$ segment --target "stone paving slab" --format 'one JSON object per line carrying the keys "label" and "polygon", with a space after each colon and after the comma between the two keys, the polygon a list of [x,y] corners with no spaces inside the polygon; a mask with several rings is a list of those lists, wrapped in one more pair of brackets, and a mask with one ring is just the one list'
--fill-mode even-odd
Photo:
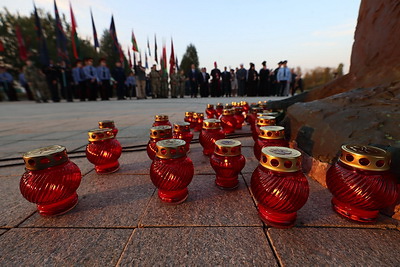
{"label": "stone paving slab", "polygon": [[132,229],[12,229],[0,237],[0,265],[3,266],[100,266],[115,266],[128,239],[132,232]]}
{"label": "stone paving slab", "polygon": [[399,246],[400,242],[400,232],[396,230],[362,229],[319,228],[294,228],[289,230],[273,229],[268,229],[267,233],[282,266],[383,266],[399,266],[400,250]]}
{"label": "stone paving slab", "polygon": [[152,161],[149,158],[146,151],[138,151],[140,152],[136,152],[122,153],[122,154],[119,160],[121,168],[118,172],[119,174],[140,175],[149,175],[150,171],[150,166]]}
{"label": "stone paving slab", "polygon": [[58,129],[59,131],[53,132],[44,133],[44,134],[36,136],[31,138],[31,140],[57,140],[57,141],[61,139],[62,140],[71,140],[68,138],[73,137],[80,137],[87,138],[87,131],[69,131],[64,128],[63,129],[65,131],[60,131],[61,129]]}
{"label": "stone paving slab", "polygon": [[0,177],[0,193],[1,197],[0,204],[0,227],[14,227],[18,225],[22,222],[33,213],[36,211],[36,205],[29,202],[23,198],[20,192],[19,186],[20,178],[23,173],[23,169],[18,176],[8,176]]}
{"label": "stone paving slab", "polygon": [[6,232],[8,231],[4,229],[0,229],[0,236]]}
{"label": "stone paving slab", "polygon": [[136,229],[126,249],[123,253],[119,264],[122,266],[157,266],[161,265],[180,266],[277,266],[276,260],[260,227],[214,227],[210,228],[196,227],[194,228],[142,228]]}
{"label": "stone paving slab", "polygon": [[107,175],[99,175],[93,172],[83,177],[81,185],[77,192],[79,196],[79,203],[73,210],[61,216],[53,217],[43,217],[36,213],[22,224],[21,227],[132,227],[137,227],[140,216],[143,214],[154,191],[154,188],[148,176],[135,176],[115,174]]}
{"label": "stone paving slab", "polygon": [[1,151],[13,151],[13,157],[22,157],[23,154],[28,151],[42,147],[48,146],[56,144],[62,145],[66,147],[68,151],[72,151],[87,144],[87,140],[83,139],[84,140],[32,140],[20,141],[13,143],[1,146]]}
{"label": "stone paving slab", "polygon": [[215,176],[211,175],[195,175],[191,183],[188,188],[189,192],[188,200],[179,205],[173,206],[162,203],[158,197],[157,192],[153,195],[150,203],[144,215],[140,221],[140,227],[151,226],[246,226],[261,226],[262,223],[258,217],[257,212],[248,190],[243,180],[239,180],[239,187],[235,190],[221,190],[215,186]]}

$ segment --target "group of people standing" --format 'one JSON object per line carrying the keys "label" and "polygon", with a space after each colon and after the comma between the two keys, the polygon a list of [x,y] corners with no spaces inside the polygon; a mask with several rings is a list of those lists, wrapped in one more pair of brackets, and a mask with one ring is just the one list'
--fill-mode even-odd
{"label": "group of people standing", "polygon": [[201,68],[199,72],[192,63],[191,70],[186,74],[190,83],[190,87],[191,97],[197,97],[199,88],[201,97],[240,96],[287,96],[291,93],[293,96],[297,90],[303,91],[303,81],[300,75],[297,75],[294,70],[287,67],[287,60],[278,63],[278,67],[274,70],[267,69],[266,61],[262,61],[262,68],[257,72],[253,63],[251,63],[247,71],[242,63],[239,68],[228,70],[226,66],[222,72],[218,69],[216,61],[210,75],[205,68]]}
{"label": "group of people standing", "polygon": [[[96,101],[99,96],[101,100],[108,100],[113,96],[115,90],[118,101],[130,98],[144,99],[148,96],[155,98],[174,98],[181,97],[185,95],[205,97],[238,96],[283,96],[294,95],[297,90],[303,91],[303,82],[301,76],[296,74],[293,69],[288,69],[286,60],[278,63],[278,67],[274,70],[267,68],[266,61],[261,62],[262,68],[257,72],[252,62],[247,71],[241,63],[239,68],[228,70],[226,66],[221,73],[215,61],[210,75],[205,67],[198,69],[193,63],[189,72],[179,71],[175,66],[169,75],[166,71],[157,71],[157,66],[153,65],[150,72],[146,75],[146,69],[142,66],[140,61],[129,71],[128,76],[120,61],[116,62],[114,68],[109,69],[104,58],[100,59],[96,68],[93,63],[93,58],[87,58],[83,61],[78,60],[72,69],[63,61],[56,65],[52,62],[46,67],[42,69],[35,67],[32,61],[28,59],[19,76],[19,82],[24,87],[29,99],[38,102],[48,102],[48,99],[58,103],[62,98],[71,103],[74,98],[83,101]],[[0,67],[0,85],[10,101],[18,100],[17,94],[13,86],[13,77],[4,67]]]}

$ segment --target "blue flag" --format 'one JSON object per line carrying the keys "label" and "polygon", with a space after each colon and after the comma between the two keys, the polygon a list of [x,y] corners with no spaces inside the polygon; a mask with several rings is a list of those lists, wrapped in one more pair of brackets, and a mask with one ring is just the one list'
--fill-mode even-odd
{"label": "blue flag", "polygon": [[91,9],[90,11],[91,15],[91,19],[92,23],[93,33],[94,45],[95,49],[100,47],[97,35],[97,33],[95,25],[93,16],[92,11]]}
{"label": "blue flag", "polygon": [[38,15],[36,6],[34,4],[35,28],[39,45],[39,53],[40,61],[43,66],[48,66],[50,63],[49,54],[46,40],[43,35],[43,32],[39,16]]}
{"label": "blue flag", "polygon": [[56,1],[54,0],[55,20],[56,41],[57,46],[57,50],[59,58],[64,60],[68,60],[67,45],[67,39],[64,31],[62,25],[58,10],[56,3]]}

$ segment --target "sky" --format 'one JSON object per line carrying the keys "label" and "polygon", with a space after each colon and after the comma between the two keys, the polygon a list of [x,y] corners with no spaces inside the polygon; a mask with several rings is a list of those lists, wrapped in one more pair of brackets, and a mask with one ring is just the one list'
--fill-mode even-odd
{"label": "sky", "polygon": [[[180,61],[187,47],[191,42],[197,49],[201,67],[206,67],[210,71],[215,60],[221,70],[225,66],[235,68],[242,62],[248,69],[249,62],[253,62],[258,70],[261,66],[261,62],[267,60],[267,68],[275,68],[279,60],[288,60],[288,67],[301,67],[303,72],[316,67],[336,67],[343,62],[345,73],[349,69],[351,52],[360,3],[361,0],[283,0],[205,0],[201,1],[175,0],[153,0],[149,1],[127,0],[57,0],[57,5],[60,13],[64,13],[70,22],[69,1],[73,8],[80,36],[92,40],[92,30],[90,16],[90,8],[92,9],[99,38],[104,30],[109,28],[112,13],[114,17],[118,38],[125,52],[131,45],[131,31],[133,30],[139,47],[143,54],[147,46],[147,38],[149,38],[152,56],[154,55],[154,35],[157,35],[158,54],[162,52],[162,43],[166,44],[169,59],[171,37],[173,38],[175,54]],[[29,15],[33,10],[32,0],[3,0],[1,5],[13,13],[18,12],[22,15]],[[53,0],[34,0],[37,7],[54,13]],[[153,58],[149,58],[151,64]]]}

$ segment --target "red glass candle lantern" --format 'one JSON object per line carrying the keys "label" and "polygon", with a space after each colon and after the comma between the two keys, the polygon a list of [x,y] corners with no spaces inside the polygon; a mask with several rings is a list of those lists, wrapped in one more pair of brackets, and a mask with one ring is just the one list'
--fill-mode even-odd
{"label": "red glass candle lantern", "polygon": [[154,127],[156,126],[160,126],[165,125],[170,126],[172,127],[171,123],[170,123],[168,115],[162,114],[157,114],[159,115],[155,115],[155,120],[152,126]]}
{"label": "red glass candle lantern", "polygon": [[203,121],[203,128],[199,136],[199,141],[203,148],[203,154],[209,156],[213,154],[215,146],[215,141],[226,138],[225,137],[225,133],[222,131],[221,126],[221,121],[216,119],[208,119]]}
{"label": "red glass candle lantern", "polygon": [[219,119],[223,112],[224,107],[222,103],[217,103],[215,111],[216,111],[216,119]]}
{"label": "red glass candle lantern", "polygon": [[208,104],[206,109],[205,111],[207,119],[211,119],[216,117],[216,110],[214,109],[214,105],[212,104]]}
{"label": "red glass candle lantern", "polygon": [[326,177],[326,181],[328,188],[333,195],[332,204],[334,210],[339,214],[349,219],[360,222],[374,222],[378,215],[379,210],[394,204],[399,194],[395,176],[390,171],[390,155],[384,150],[376,147],[363,145],[343,145],[341,149],[341,154],[337,163],[331,166],[327,172]]}
{"label": "red glass candle lantern", "polygon": [[80,170],[77,165],[70,161],[67,155],[66,148],[59,145],[52,145],[27,152],[23,156],[25,163],[26,171],[22,176],[20,182],[20,189],[21,193],[27,200],[36,204],[39,214],[46,216],[59,215],[67,212],[76,206],[78,202],[78,196],[76,191],[80,184],[82,176]]}
{"label": "red glass candle lantern", "polygon": [[260,128],[260,133],[257,140],[256,141],[253,148],[255,157],[259,160],[260,160],[261,154],[261,149],[265,147],[276,146],[285,147],[289,147],[289,143],[283,138],[285,138],[284,127],[280,126],[265,126]]}
{"label": "red glass candle lantern", "polygon": [[253,173],[251,180],[251,190],[258,203],[259,217],[268,225],[280,228],[287,228],[293,226],[297,216],[297,212],[307,201],[309,194],[309,189],[308,182],[305,176],[300,170],[300,164],[301,153],[293,149],[282,147],[263,147],[260,163]]}
{"label": "red glass candle lantern", "polygon": [[250,111],[250,115],[249,113],[246,118],[248,123],[250,124],[251,130],[253,133],[255,126],[257,117],[257,113],[258,113],[262,110],[258,107],[252,107]]}
{"label": "red glass candle lantern", "polygon": [[224,108],[223,113],[220,119],[221,121],[221,125],[223,130],[226,134],[233,133],[235,132],[237,122],[234,116],[234,113],[232,109],[225,109]]}
{"label": "red glass candle lantern", "polygon": [[163,202],[171,204],[179,204],[186,200],[188,196],[188,191],[187,187],[190,183],[194,174],[194,167],[191,159],[186,156],[185,141],[180,139],[171,139],[167,140],[164,140],[157,142],[157,153],[155,158],[150,167],[150,176],[153,183],[158,189],[158,196]]}
{"label": "red glass candle lantern", "polygon": [[236,121],[236,129],[242,129],[242,126],[244,122],[245,118],[243,114],[243,110],[242,107],[238,106],[234,108],[234,117]]}
{"label": "red glass candle lantern", "polygon": [[241,153],[241,142],[236,140],[230,139],[222,139],[215,142],[215,149],[214,153],[210,158],[210,162],[212,167],[216,173],[216,178],[215,182],[218,187],[222,189],[233,189],[237,187],[239,182],[238,177],[239,172],[244,168],[246,162],[245,158]]}
{"label": "red glass candle lantern", "polygon": [[118,160],[120,157],[122,152],[122,148],[118,140],[116,140],[112,132],[112,129],[104,128],[106,129],[93,129],[88,132],[88,139],[89,143],[86,147],[86,156],[89,161],[90,162],[95,165],[95,171],[99,174],[107,174],[115,172],[119,169],[120,165]]}
{"label": "red glass candle lantern", "polygon": [[150,128],[150,140],[148,141],[147,148],[147,154],[150,159],[153,161],[157,151],[156,144],[159,141],[172,138],[172,126],[163,125],[161,126],[157,126]]}
{"label": "red glass candle lantern", "polygon": [[184,121],[190,123],[190,128],[192,129],[196,126],[196,122],[193,117],[193,116],[195,112],[191,111],[189,111],[185,112],[185,114]]}
{"label": "red glass candle lantern", "polygon": [[193,119],[196,123],[195,128],[194,126],[194,131],[198,132],[201,131],[203,125],[204,117],[204,113],[200,112],[194,113],[193,115]]}
{"label": "red glass candle lantern", "polygon": [[188,152],[190,149],[190,144],[193,138],[193,134],[190,130],[190,124],[186,122],[176,122],[178,123],[174,123],[174,125],[173,138],[177,139],[181,139],[185,141],[186,143],[186,151]]}
{"label": "red glass candle lantern", "polygon": [[240,104],[242,107],[245,114],[249,114],[248,113],[250,109],[250,107],[248,103],[249,102],[244,101],[241,101]]}
{"label": "red glass candle lantern", "polygon": [[256,118],[256,126],[254,127],[254,131],[252,132],[253,140],[255,141],[257,140],[259,135],[260,135],[260,127],[267,126],[274,126],[276,123],[276,121],[274,117],[268,116],[261,116]]}
{"label": "red glass candle lantern", "polygon": [[116,137],[118,133],[118,128],[115,127],[115,124],[113,120],[102,120],[104,121],[99,121],[98,124],[100,129],[108,128],[113,130],[112,131],[114,135],[114,137]]}

